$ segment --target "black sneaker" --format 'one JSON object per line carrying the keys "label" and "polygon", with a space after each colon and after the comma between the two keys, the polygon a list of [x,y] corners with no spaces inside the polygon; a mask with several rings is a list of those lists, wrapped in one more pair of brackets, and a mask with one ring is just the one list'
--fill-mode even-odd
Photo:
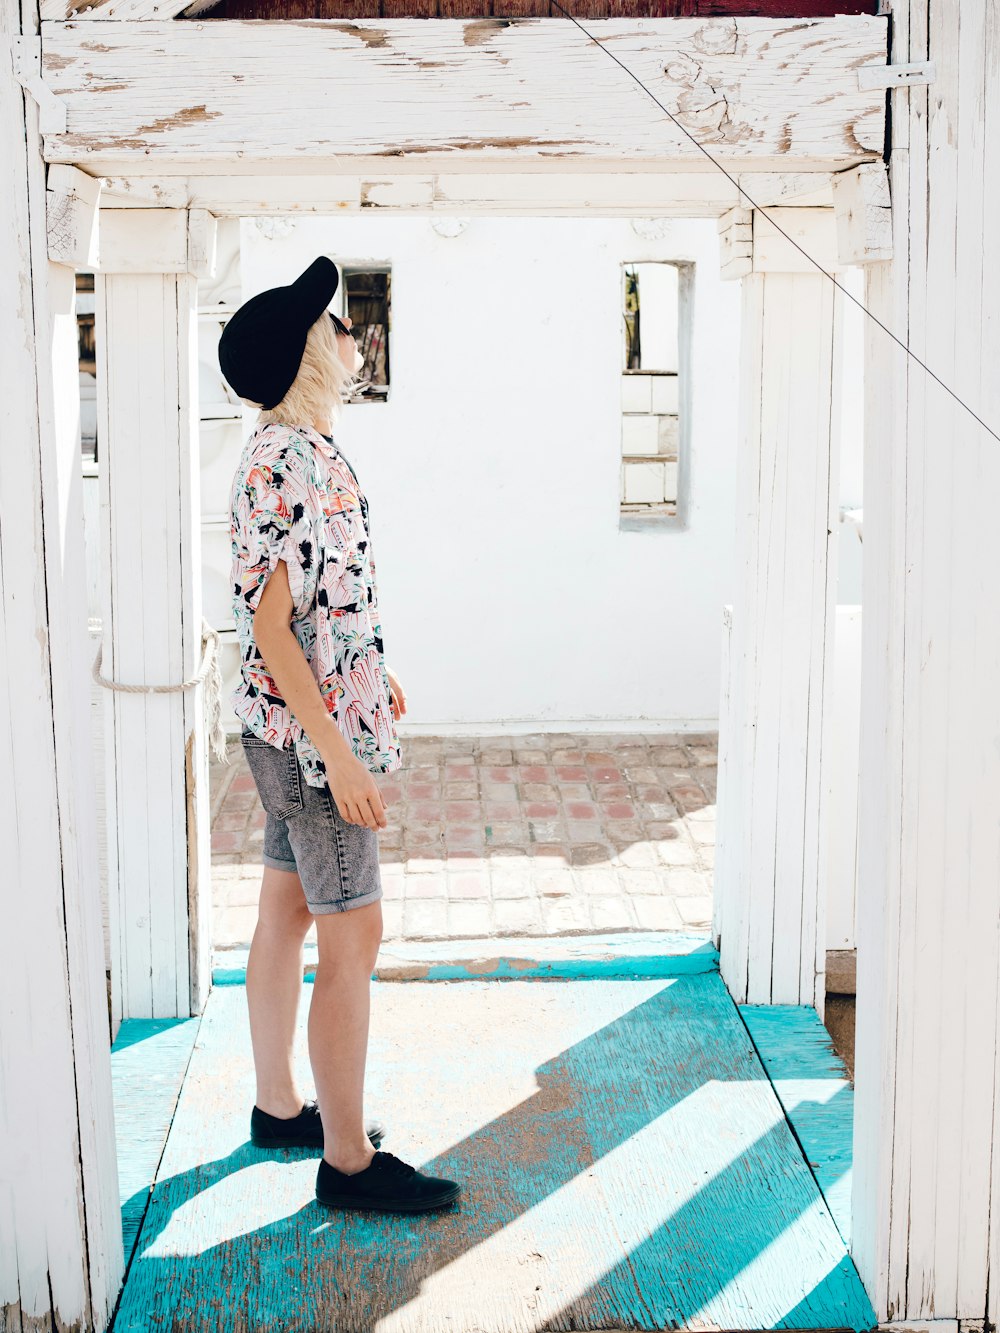
{"label": "black sneaker", "polygon": [[[306,1103],[298,1115],[290,1118],[277,1117],[263,1111],[255,1105],[251,1114],[251,1142],[259,1147],[324,1147],[324,1134],[317,1100]],[[375,1148],[379,1147],[385,1132],[384,1126],[377,1120],[370,1120],[366,1125],[366,1133]]]}
{"label": "black sneaker", "polygon": [[376,1151],[369,1165],[359,1173],[347,1174],[335,1168],[323,1158],[319,1164],[316,1183],[316,1198],[321,1203],[342,1208],[407,1212],[424,1211],[452,1203],[461,1194],[461,1187],[454,1181],[426,1175],[389,1152]]}

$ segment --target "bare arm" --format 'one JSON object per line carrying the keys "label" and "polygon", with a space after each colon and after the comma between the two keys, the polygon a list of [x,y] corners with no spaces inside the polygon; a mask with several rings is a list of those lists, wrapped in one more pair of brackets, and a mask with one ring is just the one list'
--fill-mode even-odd
{"label": "bare arm", "polygon": [[256,644],[279,691],[322,758],[326,768],[328,784],[342,817],[349,822],[375,828],[386,827],[385,802],[373,775],[357,757],[327,709],[308,661],[290,625],[294,605],[285,561],[279,559],[259,598],[253,624]]}

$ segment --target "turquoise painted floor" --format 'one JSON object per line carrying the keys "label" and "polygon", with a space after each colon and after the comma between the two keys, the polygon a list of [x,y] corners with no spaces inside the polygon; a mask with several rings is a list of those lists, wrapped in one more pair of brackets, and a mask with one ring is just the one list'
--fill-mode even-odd
{"label": "turquoise painted floor", "polygon": [[[317,1154],[255,1150],[247,1139],[254,1088],[244,990],[232,976],[214,988],[201,1019],[123,1023],[113,1053],[126,1252],[132,1258],[113,1330],[370,1333],[539,1333],[557,1330],[654,1330],[873,1329],[877,1323],[845,1245],[850,1171],[850,1087],[813,1010],[734,1006],[704,942],[662,950],[665,975],[650,976],[648,949],[630,978],[627,956],[597,949],[577,979],[519,955],[490,978],[373,981],[367,1108],[387,1123],[386,1148],[432,1172],[462,1180],[466,1193],[452,1211],[419,1216],[337,1213],[314,1201]],[[311,1092],[303,1030],[299,1042],[303,1086]],[[300,1017],[303,1028],[311,985],[305,982]],[[606,975],[593,962],[612,956]]]}

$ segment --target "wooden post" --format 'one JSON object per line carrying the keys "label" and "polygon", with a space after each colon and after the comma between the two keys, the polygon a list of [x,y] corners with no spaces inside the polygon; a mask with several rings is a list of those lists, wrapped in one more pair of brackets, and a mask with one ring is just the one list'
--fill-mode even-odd
{"label": "wooden post", "polygon": [[[202,619],[197,370],[197,280],[187,267],[192,244],[187,210],[136,210],[102,212],[99,272],[95,281],[99,400],[99,445],[102,528],[108,538],[103,560],[103,675],[127,684],[174,684],[195,675],[202,658]],[[108,870],[111,909],[113,1001],[117,1017],[170,1017],[199,1012],[208,990],[211,900],[207,759],[202,686],[182,693],[152,694],[109,693],[107,716]]]}
{"label": "wooden post", "polygon": [[[1000,442],[878,327],[868,320],[866,381],[865,544],[860,783],[858,993],[852,1251],[881,1321],[911,1328],[917,1321],[970,1321],[969,1327],[995,1326],[1000,1314],[1000,1158],[997,1076],[1000,844],[1000,622],[998,609]],[[934,83],[893,90],[890,168],[894,257],[868,268],[866,302],[872,312],[993,429],[1000,432],[1000,274],[994,243],[1000,196],[995,160],[1000,138],[1000,31],[992,6],[956,6],[894,0],[892,62],[934,61]]]}
{"label": "wooden post", "polygon": [[[833,419],[835,287],[756,211],[736,210],[721,220],[723,274],[742,277],[741,429],[737,490],[737,566],[741,577],[733,607],[726,733],[720,737],[725,784],[720,794],[720,838],[725,850],[716,884],[723,978],[737,1002],[807,1004],[823,1012],[825,995],[826,765],[835,597],[837,506],[836,426]],[[835,218],[831,209],[778,208],[766,211],[826,268],[837,264]]]}
{"label": "wooden post", "polygon": [[30,60],[32,34],[22,44],[16,4],[0,9],[0,166],[5,192],[0,218],[0,397],[4,410],[4,459],[0,474],[0,641],[2,766],[9,778],[0,807],[0,843],[4,850],[0,978],[0,1322],[4,1328],[105,1329],[124,1273],[109,1058],[110,1037],[103,951],[92,754],[88,738],[90,683],[83,550],[82,482],[79,449],[78,355],[73,271],[49,262],[46,251],[46,180],[40,149],[38,108],[15,81],[9,49],[18,42],[24,60]]}

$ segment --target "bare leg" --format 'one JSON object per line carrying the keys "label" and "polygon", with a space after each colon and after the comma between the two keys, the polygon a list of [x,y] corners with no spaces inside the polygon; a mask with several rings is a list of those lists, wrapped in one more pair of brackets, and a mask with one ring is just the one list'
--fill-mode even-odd
{"label": "bare leg", "polygon": [[309,1051],[324,1131],[326,1161],[339,1170],[352,1174],[366,1168],[375,1152],[364,1130],[363,1101],[365,1067],[369,1032],[371,974],[374,969],[383,928],[380,899],[365,906],[316,916],[319,958],[310,1007],[308,1025]]}
{"label": "bare leg", "polygon": [[247,963],[246,990],[257,1085],[257,1105],[268,1114],[288,1118],[298,1114],[304,1103],[294,1075],[293,1056],[297,1013],[302,984],[303,940],[314,918],[309,911],[298,874],[264,866],[258,916]]}

